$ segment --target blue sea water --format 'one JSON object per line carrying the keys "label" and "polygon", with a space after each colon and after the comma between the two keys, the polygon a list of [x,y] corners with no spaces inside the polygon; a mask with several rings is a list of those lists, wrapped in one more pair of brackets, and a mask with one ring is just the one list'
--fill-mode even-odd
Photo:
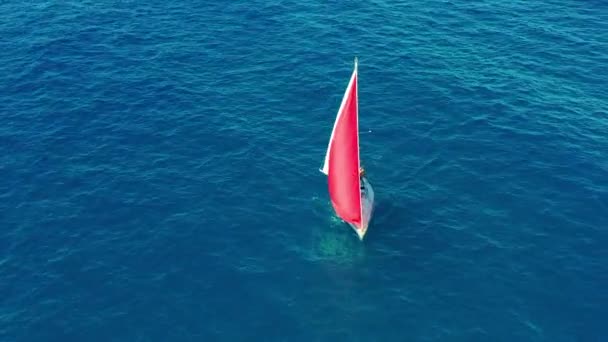
{"label": "blue sea water", "polygon": [[[563,0],[397,1],[157,1],[5,1],[0,3],[0,235],[0,341],[607,341],[608,335],[608,5],[602,1]],[[376,213],[364,242],[335,217],[328,199],[326,178],[319,174],[331,128],[356,55],[359,59],[361,156],[377,196]]]}

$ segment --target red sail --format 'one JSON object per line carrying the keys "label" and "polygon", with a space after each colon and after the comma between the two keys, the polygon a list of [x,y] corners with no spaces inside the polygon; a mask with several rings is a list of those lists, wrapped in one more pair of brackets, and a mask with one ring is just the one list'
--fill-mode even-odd
{"label": "red sail", "polygon": [[338,216],[345,221],[360,227],[362,217],[359,170],[358,106],[357,95],[357,72],[355,68],[338,115],[330,145],[328,165],[328,185],[332,204]]}

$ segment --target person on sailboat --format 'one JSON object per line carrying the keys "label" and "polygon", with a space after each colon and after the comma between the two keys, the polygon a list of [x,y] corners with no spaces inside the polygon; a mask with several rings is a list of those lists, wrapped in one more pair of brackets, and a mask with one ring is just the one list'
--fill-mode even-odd
{"label": "person on sailboat", "polygon": [[365,175],[365,171],[363,167],[360,167],[359,170],[360,184],[360,188],[361,190],[365,190],[363,179],[363,178]]}

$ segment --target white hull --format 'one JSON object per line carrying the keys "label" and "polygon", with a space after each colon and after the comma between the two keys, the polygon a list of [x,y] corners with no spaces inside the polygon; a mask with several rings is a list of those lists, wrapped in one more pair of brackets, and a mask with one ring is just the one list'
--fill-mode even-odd
{"label": "white hull", "polygon": [[363,240],[373,215],[374,205],[374,191],[371,185],[367,179],[364,176],[362,185],[363,189],[361,190],[362,202],[362,221],[361,228],[356,227],[354,224],[348,223],[354,229],[358,236],[360,240]]}

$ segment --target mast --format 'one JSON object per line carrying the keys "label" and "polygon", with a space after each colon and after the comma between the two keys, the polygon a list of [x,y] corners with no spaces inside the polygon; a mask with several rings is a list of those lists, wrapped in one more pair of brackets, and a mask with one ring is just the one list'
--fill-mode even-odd
{"label": "mast", "polygon": [[[358,153],[357,162],[357,172],[359,173],[361,168],[360,151],[360,146],[359,123],[359,95],[358,88],[359,90],[358,83],[358,59],[355,55],[354,63],[354,67],[356,76],[357,87],[356,85],[356,124],[357,130],[356,128],[357,138],[357,155]],[[361,220],[360,229],[362,229],[364,224],[363,209],[362,197],[361,188],[361,178],[359,175],[358,179],[359,187],[359,200],[360,214]]]}

